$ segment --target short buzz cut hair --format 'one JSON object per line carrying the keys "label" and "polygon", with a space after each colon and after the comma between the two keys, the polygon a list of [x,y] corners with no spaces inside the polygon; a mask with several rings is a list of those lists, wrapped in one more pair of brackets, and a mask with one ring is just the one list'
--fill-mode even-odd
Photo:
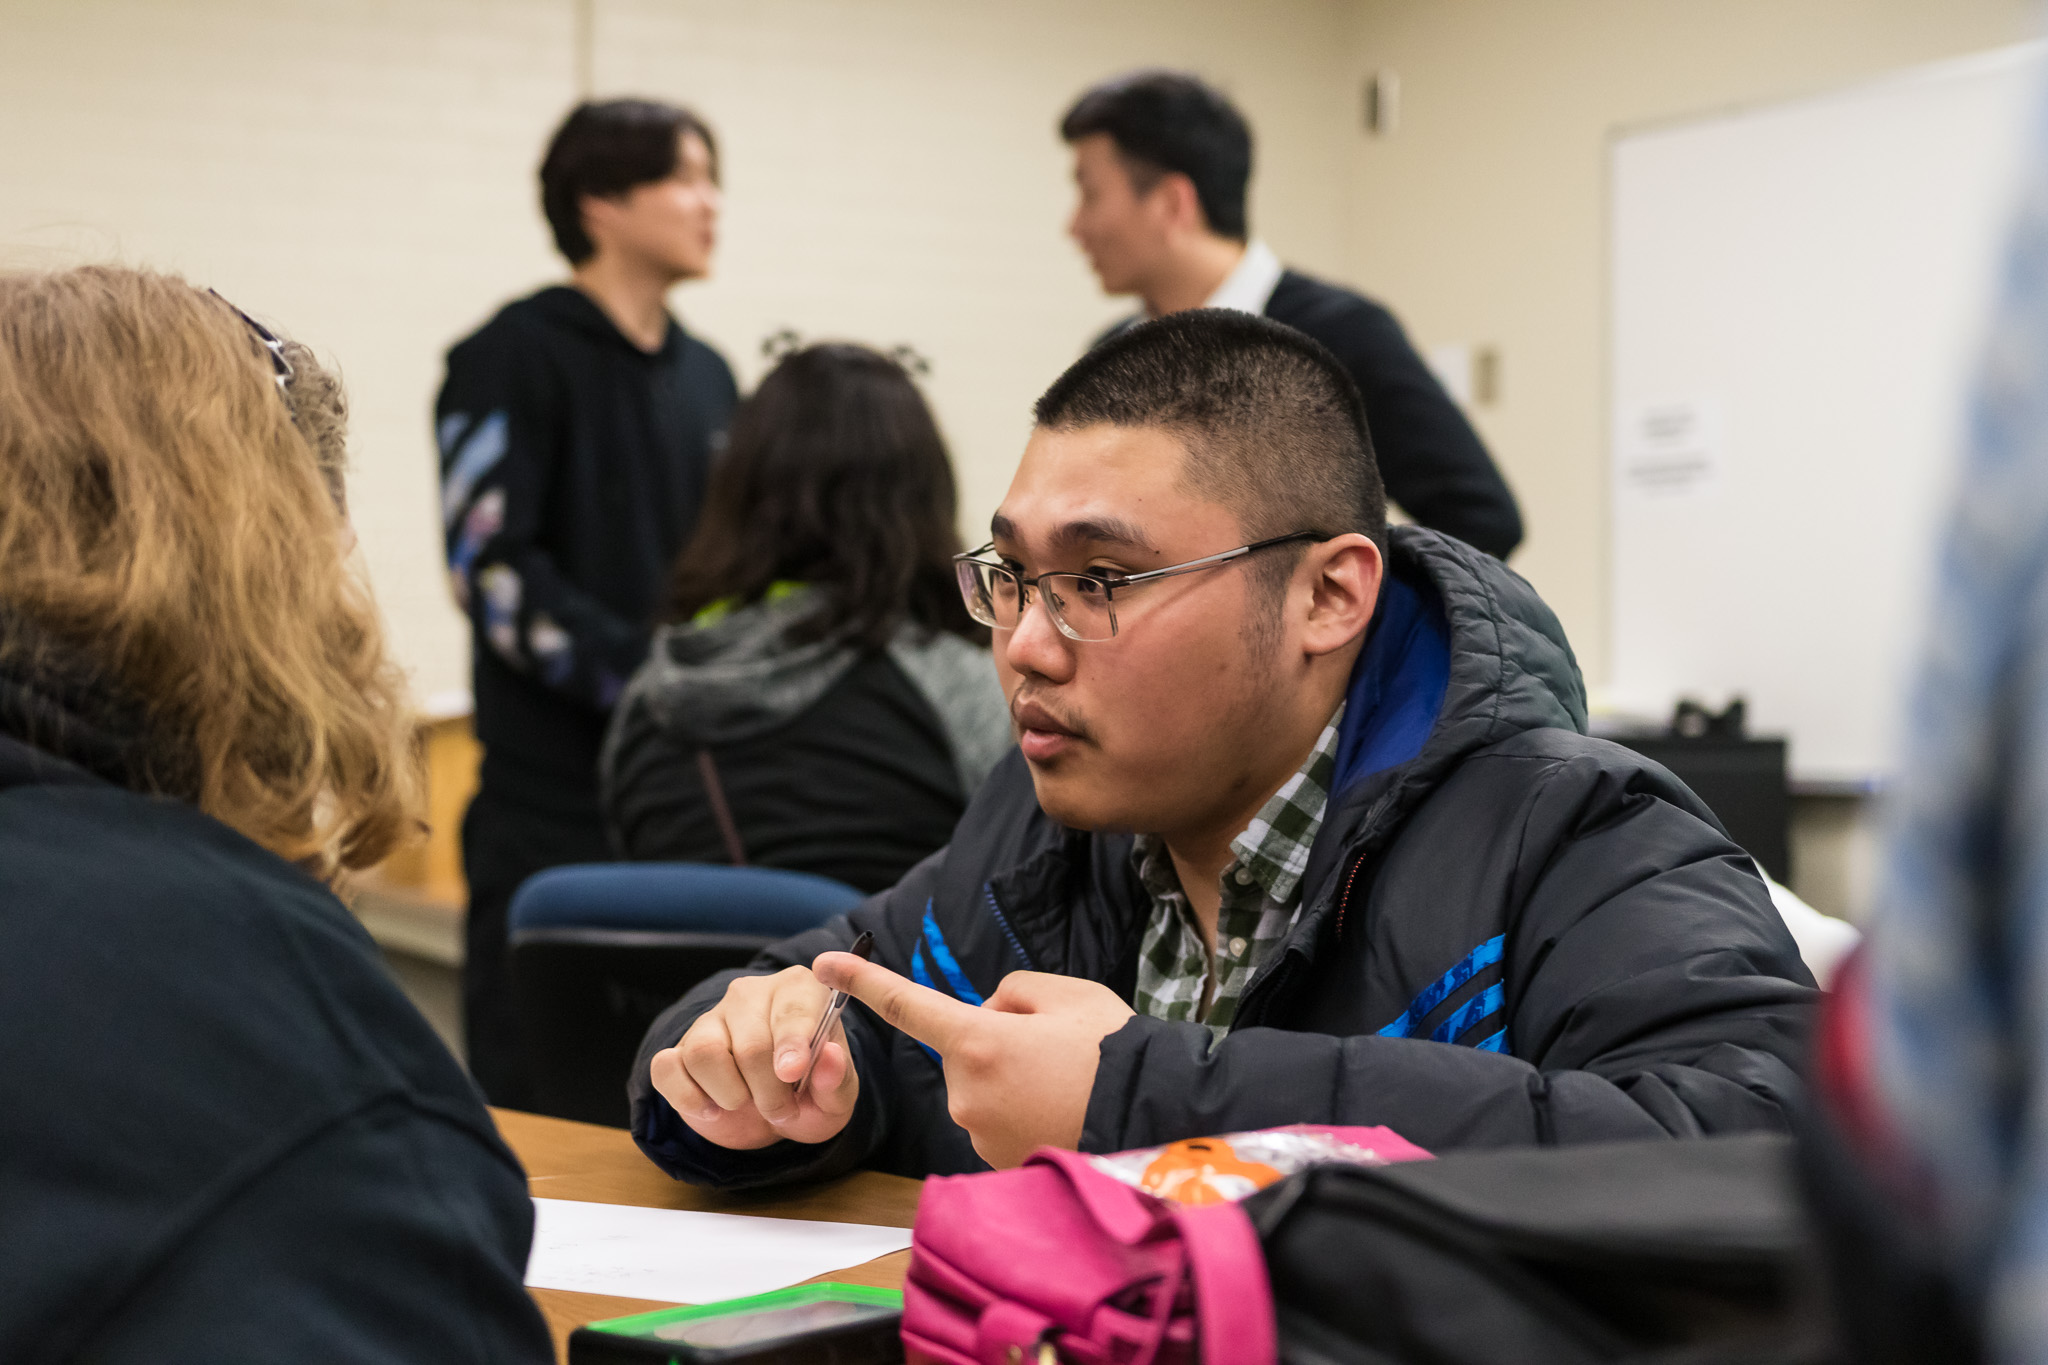
{"label": "short buzz cut hair", "polygon": [[587,197],[610,197],[624,194],[637,186],[662,180],[677,171],[681,138],[688,133],[700,136],[710,154],[713,176],[717,176],[718,152],[714,136],[701,118],[686,108],[647,99],[616,99],[577,104],[552,137],[539,170],[543,211],[559,251],[574,266],[586,262],[597,252],[582,223],[582,201]]}
{"label": "short buzz cut hair", "polygon": [[1039,428],[1064,432],[1095,425],[1160,428],[1179,438],[1187,453],[1181,473],[1182,486],[1237,511],[1247,542],[1308,530],[1331,536],[1355,532],[1369,536],[1386,553],[1386,500],[1359,391],[1339,361],[1321,344],[1284,324],[1233,310],[1204,308],[1171,314],[1118,332],[1075,362],[1038,400],[1033,413]]}
{"label": "short buzz cut hair", "polygon": [[1248,239],[1246,197],[1253,159],[1253,141],[1248,122],[1222,93],[1191,74],[1157,69],[1130,72],[1099,84],[1082,95],[1061,120],[1060,133],[1068,144],[1098,133],[1112,138],[1139,192],[1148,192],[1165,172],[1187,175],[1194,187],[1209,230],[1220,236],[1241,241]]}

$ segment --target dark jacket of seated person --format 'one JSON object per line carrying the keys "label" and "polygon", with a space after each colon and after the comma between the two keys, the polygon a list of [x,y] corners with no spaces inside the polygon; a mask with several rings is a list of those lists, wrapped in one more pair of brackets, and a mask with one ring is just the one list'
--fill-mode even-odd
{"label": "dark jacket of seated person", "polygon": [[[869,892],[885,889],[947,840],[970,797],[1011,743],[1008,715],[987,649],[949,633],[906,625],[881,649],[866,649],[832,638],[796,643],[789,632],[820,609],[817,590],[789,582],[756,604],[709,608],[684,625],[663,627],[614,715],[602,765],[601,791],[619,850],[633,860],[729,861],[736,851],[746,863],[827,875]],[[699,755],[708,753],[738,849],[727,843]]]}
{"label": "dark jacket of seated person", "polygon": [[[0,280],[0,390],[9,394],[9,441],[0,444],[0,1032],[6,1057],[0,1140],[0,1358],[10,1362],[548,1362],[547,1328],[521,1284],[534,1220],[523,1174],[461,1067],[402,994],[366,933],[326,884],[340,869],[374,861],[417,822],[409,723],[369,597],[341,563],[339,392],[301,346],[267,341],[222,301],[165,276],[93,269]],[[96,497],[53,496],[67,470]]]}
{"label": "dark jacket of seated person", "polygon": [[885,888],[947,841],[969,798],[1012,742],[1007,711],[982,628],[968,616],[956,584],[955,485],[945,448],[918,389],[900,362],[865,347],[823,343],[788,353],[735,415],[729,447],[714,471],[696,538],[676,566],[666,624],[615,710],[600,766],[602,798],[613,844],[628,858],[752,864],[830,876],[870,892]]}
{"label": "dark jacket of seated person", "polygon": [[[1110,828],[1070,828],[1042,810],[1034,766],[1064,743],[1028,741],[983,787],[948,847],[848,917],[769,949],[750,971],[798,970],[871,930],[876,962],[929,989],[916,1019],[999,998],[1021,980],[1041,999],[1098,982],[1131,1007],[1095,1030],[1100,1052],[1066,1143],[1097,1153],[1288,1122],[1385,1124],[1428,1149],[1699,1135],[1784,1127],[1815,988],[1757,872],[1701,803],[1662,767],[1586,733],[1583,683],[1558,621],[1527,583],[1493,558],[1433,531],[1392,527],[1385,579],[1329,724],[1300,768],[1234,841],[1203,1008],[1184,990],[1171,937],[1154,931],[1180,890],[1152,841]],[[844,1016],[858,1094],[844,1127],[821,1141],[718,1146],[690,1127],[650,1081],[650,1065],[727,995],[734,973],[697,987],[650,1029],[631,1083],[635,1137],[660,1166],[687,1180],[735,1186],[818,1178],[861,1165],[911,1175],[970,1171],[1023,1153],[970,1128],[996,1101],[957,1090],[1002,1058],[986,1039],[947,1057],[858,1002]],[[1217,393],[1213,370],[1238,363],[1201,354],[1205,326],[1242,346],[1272,335],[1259,320],[1212,324],[1183,313],[1106,343],[1041,400],[1039,441],[1115,445],[1109,426],[1074,426],[1062,389],[1086,366],[1113,387],[1161,348],[1182,372],[1156,384]],[[1022,509],[1043,504],[1044,469],[1075,470],[1029,450],[997,526],[1032,554]],[[1059,658],[1032,605],[996,638],[1012,666],[1051,668]],[[1163,617],[1132,593],[1118,648]],[[874,997],[909,1024],[909,984]],[[1113,743],[1098,712],[1075,753]],[[1211,698],[1193,689],[1155,705],[1204,709]],[[1253,892],[1251,917],[1231,908],[1233,880]],[[1026,675],[1061,717],[1060,688]],[[1139,332],[1184,326],[1191,334],[1147,343]],[[1188,340],[1192,362],[1163,343]]]}

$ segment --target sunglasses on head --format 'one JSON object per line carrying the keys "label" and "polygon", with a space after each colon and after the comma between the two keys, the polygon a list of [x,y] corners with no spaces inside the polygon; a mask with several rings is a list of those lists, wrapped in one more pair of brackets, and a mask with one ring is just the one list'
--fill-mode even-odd
{"label": "sunglasses on head", "polygon": [[292,407],[289,386],[294,376],[294,370],[285,355],[282,340],[268,329],[215,290],[209,288],[208,292],[237,315],[255,335],[268,354],[272,365],[274,381],[288,408]]}

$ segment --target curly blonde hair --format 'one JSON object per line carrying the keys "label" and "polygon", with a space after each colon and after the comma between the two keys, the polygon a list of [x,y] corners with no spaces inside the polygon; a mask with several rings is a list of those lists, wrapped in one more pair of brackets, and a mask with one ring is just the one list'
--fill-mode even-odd
{"label": "curly blonde hair", "polygon": [[405,683],[385,655],[382,624],[353,558],[341,499],[345,417],[340,386],[302,345],[284,343],[295,374],[283,402],[269,356],[251,328],[223,301],[168,275],[98,265],[57,272],[0,275],[0,609],[26,627],[0,633],[0,662],[34,664],[52,642],[111,692],[140,704],[154,756],[134,785],[182,798],[325,881],[376,862],[420,828],[421,777]]}

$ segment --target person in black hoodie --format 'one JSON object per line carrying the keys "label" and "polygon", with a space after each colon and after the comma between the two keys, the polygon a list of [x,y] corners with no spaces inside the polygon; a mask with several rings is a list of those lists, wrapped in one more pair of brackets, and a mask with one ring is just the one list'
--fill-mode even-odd
{"label": "person in black hoodie", "polygon": [[442,481],[441,508],[452,588],[471,621],[475,727],[484,752],[479,790],[463,821],[463,860],[469,895],[463,986],[469,1067],[494,1102],[518,1106],[528,1088],[506,968],[506,908],[519,883],[546,866],[610,858],[598,804],[596,767],[608,714],[646,652],[663,582],[697,521],[710,463],[738,398],[731,370],[715,351],[683,330],[664,305],[673,285],[709,273],[720,202],[715,144],[708,128],[688,111],[648,101],[624,100],[578,106],[554,136],[540,172],[544,210],[573,280],[513,303],[450,351],[436,415]]}
{"label": "person in black hoodie", "polygon": [[1416,521],[1505,559],[1523,538],[1517,502],[1474,429],[1414,349],[1390,310],[1355,292],[1284,267],[1267,245],[1249,235],[1246,205],[1253,139],[1247,122],[1223,95],[1192,76],[1170,71],[1138,71],[1104,82],[1085,93],[1063,117],[1060,134],[1073,148],[1079,202],[1067,229],[1087,255],[1106,293],[1139,295],[1147,317],[1198,307],[1228,307],[1273,318],[1314,338],[1337,356],[1362,394],[1387,495]]}
{"label": "person in black hoodie", "polygon": [[87,267],[59,274],[0,276],[0,910],[0,1031],[6,1062],[0,1117],[0,1358],[10,1362],[545,1362],[553,1359],[547,1328],[521,1284],[534,1221],[524,1176],[461,1067],[399,990],[366,933],[329,888],[347,869],[369,866],[420,827],[413,723],[358,566],[347,561],[340,389],[302,346],[278,340],[221,300],[161,274]]}
{"label": "person in black hoodie", "polygon": [[[1044,394],[1020,468],[962,585],[992,627],[1020,741],[964,814],[949,846],[854,912],[695,988],[651,1027],[630,1082],[635,1139],[661,1166],[686,1179],[735,1186],[813,1179],[862,1165],[914,1176],[1016,1164],[1039,1143],[1104,1152],[1291,1122],[1387,1125],[1427,1149],[1665,1137],[1783,1127],[1799,1089],[1795,1070],[1816,990],[1756,868],[1692,793],[1654,762],[1585,734],[1585,690],[1557,620],[1527,584],[1490,555],[1423,527],[1387,528],[1361,402],[1336,358],[1297,331],[1231,310],[1194,310],[1137,326],[1086,355]],[[792,1092],[830,986],[856,996],[800,1099]],[[873,962],[840,952],[872,931]]]}
{"label": "person in black hoodie", "polygon": [[966,803],[1011,742],[1007,712],[983,628],[969,616],[958,591],[952,557],[960,550],[952,466],[929,409],[901,363],[863,346],[822,343],[785,356],[736,414],[729,449],[712,478],[703,525],[677,567],[665,624],[614,714],[601,765],[604,807],[618,848],[630,858],[745,863],[830,876],[866,891],[880,890],[945,843]]}

